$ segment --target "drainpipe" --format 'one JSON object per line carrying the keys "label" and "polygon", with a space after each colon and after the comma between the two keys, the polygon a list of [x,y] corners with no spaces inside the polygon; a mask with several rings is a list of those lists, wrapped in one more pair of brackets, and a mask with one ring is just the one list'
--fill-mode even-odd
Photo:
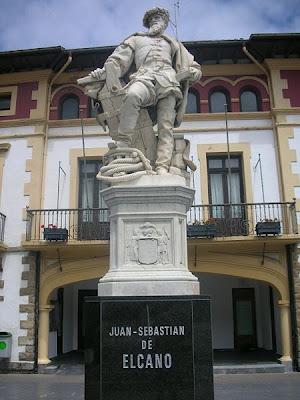
{"label": "drainpipe", "polygon": [[38,373],[38,338],[39,316],[39,298],[40,284],[39,286],[40,278],[40,252],[36,252],[35,259],[36,270],[35,273],[35,313],[34,317],[35,323],[34,333],[35,341],[34,340],[35,347],[34,368],[34,373]]}
{"label": "drainpipe", "polygon": [[44,133],[45,139],[44,143],[43,156],[42,178],[41,187],[41,208],[43,207],[44,203],[45,178],[46,164],[47,159],[48,141],[49,119],[50,114],[51,98],[52,87],[54,83],[58,78],[66,69],[70,64],[72,61],[72,55],[69,51],[69,55],[67,60],[63,66],[61,68],[54,76],[49,83],[47,101],[47,110],[45,123],[44,128]]}
{"label": "drainpipe", "polygon": [[263,71],[267,78],[268,85],[270,97],[272,124],[273,133],[275,144],[275,154],[278,167],[279,182],[279,186],[280,196],[281,202],[289,201],[285,197],[283,177],[283,172],[281,159],[279,151],[279,138],[278,129],[274,112],[275,104],[275,98],[271,80],[270,71],[266,68],[260,63],[259,64],[258,60],[247,50],[245,43],[242,48],[243,51],[250,60],[255,64]]}

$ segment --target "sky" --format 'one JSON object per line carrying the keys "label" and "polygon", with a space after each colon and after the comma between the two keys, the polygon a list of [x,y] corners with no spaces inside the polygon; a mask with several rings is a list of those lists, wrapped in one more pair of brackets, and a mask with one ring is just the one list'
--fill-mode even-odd
{"label": "sky", "polygon": [[[177,20],[177,36],[180,41],[218,40],[248,38],[253,33],[269,33],[300,32],[300,0],[155,0],[8,0],[0,0],[1,9],[0,14],[0,51],[37,48],[52,46],[62,46],[69,49],[99,46],[111,46],[119,44],[122,40],[134,32],[146,30],[142,25],[143,14],[147,9],[157,6],[165,7],[169,10],[173,24],[169,26],[168,33],[175,36],[175,29],[173,25]],[[179,11],[175,14],[175,3],[179,3]]]}

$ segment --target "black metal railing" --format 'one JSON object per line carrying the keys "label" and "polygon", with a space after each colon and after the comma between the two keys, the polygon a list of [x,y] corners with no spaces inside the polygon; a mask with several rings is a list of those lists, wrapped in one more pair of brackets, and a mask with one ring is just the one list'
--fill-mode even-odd
{"label": "black metal railing", "polygon": [[55,234],[55,229],[66,229],[68,240],[109,240],[109,226],[108,209],[91,209],[59,209],[27,210],[26,240],[44,240],[45,229],[49,232],[50,228]]}
{"label": "black metal railing", "polygon": [[4,236],[5,224],[6,216],[0,212],[0,242],[3,242],[4,240]]}
{"label": "black metal railing", "polygon": [[[275,221],[280,224],[280,234],[294,234],[298,233],[298,229],[295,203],[241,203],[235,204],[195,205],[191,207],[187,215],[187,222],[189,226],[202,225],[213,225],[213,234],[208,233],[207,236],[225,237],[224,236],[256,235],[257,222],[269,221],[267,222]],[[56,229],[67,229],[68,240],[109,240],[109,218],[107,209],[96,209],[61,209],[27,210],[27,219],[26,240],[30,241],[35,240],[44,240],[44,234],[45,228]],[[2,223],[4,225],[5,215]],[[191,236],[188,229],[188,236]]]}
{"label": "black metal railing", "polygon": [[215,236],[224,236],[255,235],[256,231],[257,223],[262,222],[276,222],[280,224],[280,234],[294,234],[298,233],[298,229],[295,203],[287,203],[251,203],[229,204],[199,205],[192,206],[188,213],[187,221],[188,225],[206,224],[204,225],[214,224],[215,228]]}

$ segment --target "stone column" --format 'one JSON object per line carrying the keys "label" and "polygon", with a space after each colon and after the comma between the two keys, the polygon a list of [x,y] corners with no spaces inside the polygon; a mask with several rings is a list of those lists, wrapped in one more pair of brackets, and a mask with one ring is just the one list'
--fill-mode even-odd
{"label": "stone column", "polygon": [[49,333],[49,315],[50,311],[54,308],[50,305],[45,305],[40,307],[39,312],[39,338],[38,342],[39,346],[38,351],[38,363],[41,364],[46,364],[50,363],[48,356]]}
{"label": "stone column", "polygon": [[184,295],[196,295],[200,292],[198,279],[188,270],[187,249],[186,214],[192,203],[195,191],[185,186],[184,178],[169,174],[167,175],[146,175],[133,181],[113,185],[102,193],[110,212],[110,267],[108,273],[99,281],[98,290],[98,296],[161,296]]}
{"label": "stone column", "polygon": [[280,312],[280,327],[281,331],[282,349],[282,355],[279,361],[284,364],[289,368],[287,369],[292,369],[291,346],[291,337],[290,314],[290,306],[288,300],[278,300],[278,304]]}

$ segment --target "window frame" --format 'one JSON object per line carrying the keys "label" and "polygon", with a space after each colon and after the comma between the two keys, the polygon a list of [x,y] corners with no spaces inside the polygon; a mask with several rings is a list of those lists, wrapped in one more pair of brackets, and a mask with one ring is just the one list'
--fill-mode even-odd
{"label": "window frame", "polygon": [[11,97],[10,102],[10,109],[0,110],[0,117],[3,116],[12,116],[16,114],[17,93],[18,86],[7,86],[5,87],[0,87],[0,96],[7,96],[7,95]]}
{"label": "window frame", "polygon": [[[100,207],[99,206],[99,198],[100,182],[96,177],[98,171],[96,171],[96,166],[100,168],[103,164],[103,159],[99,158],[88,159],[86,160],[86,164],[94,164],[95,166],[95,171],[93,172],[86,172],[86,174],[83,170],[84,166],[84,159],[80,158],[78,161],[79,175],[79,179],[78,202],[78,208],[83,208],[83,194],[85,189],[84,186],[84,182],[86,177],[89,178],[94,178],[93,196],[92,200],[92,204],[89,204],[89,208],[102,208]],[[95,185],[96,183],[96,187],[95,189]]]}
{"label": "window frame", "polygon": [[[214,88],[209,91],[208,97],[209,113],[214,113],[218,114],[223,112],[221,111],[212,111],[212,105],[211,96],[216,93],[219,92],[224,94],[226,99],[227,109],[228,112],[231,112],[232,107],[231,106],[231,98],[230,93],[226,88],[222,87],[219,86]],[[224,111],[225,113],[225,110]]]}
{"label": "window frame", "polygon": [[[244,86],[244,87],[240,89],[239,96],[239,104],[240,112],[246,113],[249,112],[258,112],[262,111],[262,97],[258,89],[252,86]],[[241,99],[242,95],[246,92],[252,92],[255,96],[256,97],[257,109],[256,111],[251,111],[245,110],[247,111],[242,110],[242,101]]]}
{"label": "window frame", "polygon": [[[198,91],[196,89],[190,88],[188,92],[188,95],[191,94],[195,96],[196,102],[196,112],[188,112],[186,109],[185,113],[188,114],[194,114],[201,113],[200,102],[200,95]],[[187,105],[188,103],[188,98],[187,100]]]}
{"label": "window frame", "polygon": [[[206,154],[207,166],[208,193],[209,204],[214,204],[212,203],[211,182],[211,174],[218,173],[222,175],[222,187],[224,199],[224,204],[229,204],[228,182],[228,178],[229,168],[225,166],[228,159],[227,153],[226,155],[222,154]],[[245,203],[245,191],[244,187],[245,185],[243,177],[244,177],[243,164],[243,155],[235,153],[230,153],[230,159],[239,159],[239,167],[231,167],[230,169],[231,173],[238,173],[239,177],[240,191],[240,196],[241,200],[240,203]],[[209,160],[218,160],[222,160],[222,168],[209,168]]]}
{"label": "window frame", "polygon": [[[80,100],[79,96],[73,93],[70,93],[63,95],[59,102],[59,119],[62,120],[79,119],[80,117]],[[64,103],[69,99],[76,99],[77,101],[78,106],[77,111],[77,117],[73,118],[63,118],[63,107]]]}

